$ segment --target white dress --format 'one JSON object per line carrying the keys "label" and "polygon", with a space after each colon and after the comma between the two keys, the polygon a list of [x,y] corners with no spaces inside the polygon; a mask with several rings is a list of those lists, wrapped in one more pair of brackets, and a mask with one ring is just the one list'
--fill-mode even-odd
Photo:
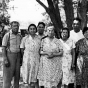
{"label": "white dress", "polygon": [[[62,77],[62,64],[61,60],[62,62],[61,57],[57,56],[58,57],[53,57],[52,59],[48,59],[47,55],[41,55],[40,62],[39,70],[38,75],[38,77],[37,77],[39,80],[39,86],[43,86],[49,88],[51,88],[53,86],[57,86],[60,81]],[[42,50],[48,53],[49,52],[59,52],[60,49],[62,49],[61,44],[61,43],[58,39],[54,38],[51,42],[48,38],[46,38],[42,40],[41,47],[44,49]]]}
{"label": "white dress", "polygon": [[36,82],[37,80],[37,74],[39,65],[39,61],[40,57],[39,52],[41,42],[37,35],[36,35],[34,39],[30,36],[28,36],[24,37],[21,43],[20,48],[25,48],[23,58],[23,62],[21,70],[22,75],[23,79],[24,82],[30,84],[30,82]]}
{"label": "white dress", "polygon": [[[69,83],[74,83],[75,80],[75,72],[74,72],[71,70],[71,63],[72,63],[72,55],[71,55],[71,50],[72,48],[75,48],[75,44],[73,40],[69,39],[66,42],[64,42],[65,44],[63,44],[63,51],[64,51],[63,57],[62,57],[62,71],[63,71],[63,78],[62,78],[62,84],[64,85],[65,84],[65,85],[68,85]],[[65,44],[67,44],[65,45]],[[68,48],[69,47],[69,49]],[[63,40],[62,41],[63,41]],[[67,45],[67,46],[66,46]]]}

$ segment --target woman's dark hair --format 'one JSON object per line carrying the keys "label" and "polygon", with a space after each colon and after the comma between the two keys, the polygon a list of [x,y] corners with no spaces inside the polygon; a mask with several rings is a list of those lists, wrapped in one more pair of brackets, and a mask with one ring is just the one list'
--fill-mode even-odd
{"label": "woman's dark hair", "polygon": [[83,35],[88,29],[88,27],[84,27],[82,31]]}
{"label": "woman's dark hair", "polygon": [[65,27],[66,28],[62,28],[60,32],[60,38],[62,39],[61,33],[62,35],[63,30],[67,30],[68,34],[68,39],[70,36],[70,30],[69,29]]}
{"label": "woman's dark hair", "polygon": [[34,26],[36,28],[36,32],[37,32],[37,28],[35,24],[31,24],[28,26],[28,30],[29,32],[29,28],[32,26]]}
{"label": "woman's dark hair", "polygon": [[45,23],[44,22],[39,22],[38,25],[38,27],[41,23],[45,28]]}

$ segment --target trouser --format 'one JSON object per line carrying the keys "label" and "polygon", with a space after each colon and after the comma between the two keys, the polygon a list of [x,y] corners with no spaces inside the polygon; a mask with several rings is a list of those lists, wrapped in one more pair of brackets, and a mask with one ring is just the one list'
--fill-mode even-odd
{"label": "trouser", "polygon": [[[20,53],[12,53],[12,52],[7,52],[7,57],[10,63],[10,67],[5,67],[4,63],[3,63],[3,88],[10,88],[11,87],[11,82],[13,77],[14,77],[14,88],[19,88],[19,79],[20,79]],[[4,61],[3,62],[4,62]]]}

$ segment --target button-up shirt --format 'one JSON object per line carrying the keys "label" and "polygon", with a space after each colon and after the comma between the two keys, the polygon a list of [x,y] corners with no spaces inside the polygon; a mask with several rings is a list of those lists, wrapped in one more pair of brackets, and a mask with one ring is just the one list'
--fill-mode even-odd
{"label": "button-up shirt", "polygon": [[[5,34],[5,36],[3,37],[3,40],[2,40],[2,46],[4,46],[8,48],[8,51],[11,51],[11,52],[19,52],[20,51],[21,35],[20,34],[17,34],[17,35],[13,34],[12,32],[9,32]],[[9,46],[8,46],[8,42],[9,42]],[[10,34],[9,34],[10,33]],[[9,48],[8,47],[9,47]]]}

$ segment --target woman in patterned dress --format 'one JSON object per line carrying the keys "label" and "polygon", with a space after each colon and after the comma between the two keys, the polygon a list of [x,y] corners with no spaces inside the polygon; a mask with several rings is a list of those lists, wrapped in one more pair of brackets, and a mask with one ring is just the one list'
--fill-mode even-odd
{"label": "woman in patterned dress", "polygon": [[23,81],[24,83],[29,85],[31,87],[35,86],[37,81],[37,74],[39,65],[39,61],[40,57],[39,53],[41,42],[37,35],[36,36],[37,29],[35,25],[36,24],[30,24],[28,28],[29,34],[30,35],[28,35],[22,39],[22,41],[20,47],[22,52],[24,52],[23,57],[22,72]]}
{"label": "woman in patterned dress", "polygon": [[[77,88],[88,88],[88,27],[84,27],[83,32],[84,38],[79,40],[76,44],[76,51],[78,55],[77,61],[76,74],[76,82]],[[79,63],[78,64],[78,62],[79,62]]]}
{"label": "woman in patterned dress", "polygon": [[39,86],[44,86],[46,88],[56,88],[62,77],[62,71],[61,67],[62,67],[61,57],[63,53],[62,46],[61,47],[61,42],[59,41],[60,40],[54,37],[54,26],[50,26],[47,28],[48,32],[48,37],[47,37],[43,39],[42,38],[41,48],[40,55],[41,53],[40,63],[38,75],[37,79],[38,77],[39,81]]}
{"label": "woman in patterned dress", "polygon": [[[63,28],[61,31],[61,37],[60,41],[62,42],[63,47],[63,51],[62,64],[63,77],[62,78],[62,88],[64,87],[65,88],[69,88],[69,84],[73,84],[74,82],[75,76],[75,72],[71,69],[72,61],[72,57],[73,59],[75,54],[74,47],[75,49],[75,45],[74,41],[69,38],[70,36],[69,29],[67,28]],[[70,87],[73,88],[73,87],[74,86]]]}

